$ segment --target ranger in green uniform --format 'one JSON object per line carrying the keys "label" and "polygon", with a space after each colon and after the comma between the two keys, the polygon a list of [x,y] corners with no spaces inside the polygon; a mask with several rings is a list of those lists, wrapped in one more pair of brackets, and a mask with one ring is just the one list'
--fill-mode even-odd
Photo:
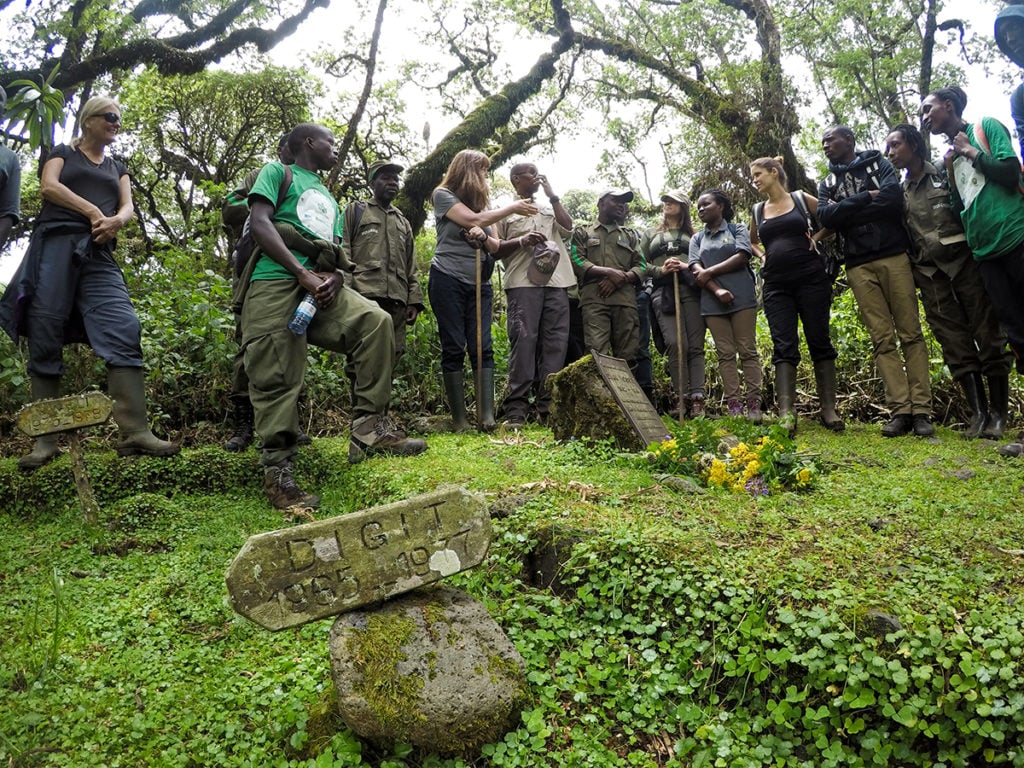
{"label": "ranger in green uniform", "polygon": [[414,324],[418,315],[424,308],[422,292],[417,276],[412,227],[398,208],[391,204],[399,193],[402,166],[386,161],[378,161],[369,166],[368,181],[373,194],[370,200],[352,203],[345,209],[342,242],[343,251],[353,265],[352,287],[362,295],[372,300],[392,316],[395,339],[395,365],[405,352],[406,328]]}
{"label": "ranger in green uniform", "polygon": [[624,225],[633,193],[629,190],[609,189],[602,192],[598,199],[598,222],[575,228],[572,239],[572,260],[579,286],[586,348],[625,360],[634,370],[639,347],[639,321],[636,298],[636,287],[644,278],[646,270],[638,233]]}
{"label": "ranger in green uniform", "polygon": [[[390,317],[376,305],[343,284],[337,265],[320,263],[299,250],[290,250],[273,224],[288,223],[310,240],[336,242],[341,236],[341,215],[336,202],[316,174],[338,163],[332,132],[317,124],[302,124],[293,129],[288,143],[295,157],[292,182],[280,206],[276,201],[285,168],[278,162],[263,167],[249,196],[252,233],[261,250],[248,276],[250,280],[242,309],[243,346],[257,431],[263,439],[261,462],[265,469],[264,488],[271,503],[282,510],[296,505],[317,507],[319,498],[300,489],[293,478],[291,460],[295,453],[298,428],[296,405],[305,370],[308,342],[346,355],[355,372],[349,461],[356,462],[367,456],[381,453],[411,455],[427,449],[423,440],[411,440],[393,426],[386,414],[390,396],[394,341]],[[303,335],[288,329],[289,319],[307,292],[314,296],[318,309]]]}

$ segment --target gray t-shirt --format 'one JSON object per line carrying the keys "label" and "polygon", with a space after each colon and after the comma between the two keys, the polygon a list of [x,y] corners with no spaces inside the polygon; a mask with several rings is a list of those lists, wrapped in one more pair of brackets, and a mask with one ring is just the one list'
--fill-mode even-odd
{"label": "gray t-shirt", "polygon": [[[463,227],[448,218],[447,213],[456,204],[461,202],[453,193],[441,186],[433,191],[432,202],[435,218],[436,243],[434,256],[430,267],[468,284],[475,284],[475,249],[462,238]],[[484,227],[485,232],[491,234],[491,227]]]}
{"label": "gray t-shirt", "polygon": [[0,217],[11,217],[16,224],[20,219],[20,177],[21,173],[20,164],[17,154],[6,146],[0,145]]}
{"label": "gray t-shirt", "polygon": [[[751,244],[747,228],[742,224],[733,224],[723,221],[716,231],[710,232],[706,229],[697,232],[690,241],[688,264],[699,262],[706,268],[720,264],[738,252],[746,254],[749,263],[751,252]],[[753,274],[747,265],[738,270],[718,276],[715,280],[721,288],[729,290],[735,299],[731,304],[721,304],[709,290],[701,290],[701,312],[704,316],[727,315],[743,309],[756,308],[757,301]]]}

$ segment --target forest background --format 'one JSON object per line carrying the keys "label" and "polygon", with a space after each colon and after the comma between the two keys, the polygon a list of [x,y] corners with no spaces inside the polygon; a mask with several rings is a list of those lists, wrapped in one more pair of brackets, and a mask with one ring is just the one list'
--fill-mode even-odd
{"label": "forest background", "polygon": [[[433,0],[412,3],[243,0],[195,3],[160,0],[115,3],[0,0],[0,12],[9,31],[0,49],[0,82],[13,97],[5,136],[24,156],[23,225],[6,261],[7,272],[16,261],[40,199],[33,169],[52,142],[75,134],[74,112],[94,92],[116,92],[125,112],[124,132],[114,149],[131,167],[138,216],[118,247],[146,333],[148,380],[159,420],[186,432],[223,421],[223,395],[233,343],[227,301],[230,244],[218,221],[224,195],[247,171],[267,160],[277,135],[306,118],[330,124],[339,136],[340,163],[327,181],[341,202],[366,195],[365,169],[379,157],[399,158],[408,166],[398,203],[419,232],[417,249],[424,273],[433,244],[427,202],[455,151],[480,146],[493,158],[495,196],[509,193],[505,170],[512,159],[530,156],[548,171],[577,221],[593,218],[595,187],[626,184],[638,192],[631,223],[641,227],[655,223],[662,189],[723,187],[745,211],[754,199],[746,168],[754,157],[781,155],[793,186],[809,187],[825,171],[818,140],[824,126],[844,122],[857,130],[861,147],[881,146],[888,126],[914,118],[921,96],[940,83],[979,83],[968,106],[1005,118],[1007,95],[1017,73],[994,48],[990,26],[999,5],[922,2],[766,0],[610,2]],[[847,414],[871,419],[879,398],[866,341],[850,299],[841,289],[834,317],[846,381],[854,384]],[[417,324],[395,394],[399,412],[429,412],[442,406],[436,373],[436,335],[426,317]],[[10,414],[28,395],[21,352],[5,338],[0,341],[0,434],[10,434]],[[313,355],[309,395],[314,404],[336,402],[345,389],[329,355]],[[101,379],[95,359],[70,353],[72,389]],[[941,396],[945,376],[933,341],[934,376]],[[953,395],[938,404],[939,417],[957,408]]]}

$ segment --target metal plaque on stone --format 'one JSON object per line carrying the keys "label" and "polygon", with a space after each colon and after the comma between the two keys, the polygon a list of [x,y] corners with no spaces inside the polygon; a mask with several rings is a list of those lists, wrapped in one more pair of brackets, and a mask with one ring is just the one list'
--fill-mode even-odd
{"label": "metal plaque on stone", "polygon": [[491,542],[491,521],[483,497],[459,488],[438,491],[391,504],[249,537],[225,574],[231,609],[269,630],[278,630],[350,611],[423,586],[481,563]]}
{"label": "metal plaque on stone", "polygon": [[657,412],[637,382],[626,361],[591,350],[591,354],[597,369],[616,402],[622,410],[627,420],[643,443],[644,447],[670,438],[669,433]]}

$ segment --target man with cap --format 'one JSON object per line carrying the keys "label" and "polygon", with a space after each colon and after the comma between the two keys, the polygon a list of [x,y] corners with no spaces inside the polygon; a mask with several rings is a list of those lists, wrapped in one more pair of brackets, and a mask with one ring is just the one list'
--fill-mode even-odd
{"label": "man with cap", "polygon": [[[15,152],[0,143],[0,250],[3,249],[15,224],[19,221],[20,211],[20,163]],[[0,87],[0,120],[4,117],[6,106],[6,92]]]}
{"label": "man with cap", "polygon": [[575,228],[571,245],[573,267],[578,281],[583,315],[586,348],[625,360],[635,372],[639,344],[639,318],[636,299],[636,288],[644,279],[646,266],[640,247],[640,237],[636,231],[624,226],[633,194],[629,189],[605,189],[597,199],[598,217],[596,222]]}
{"label": "man with cap", "polygon": [[[1024,5],[1012,4],[1003,8],[997,15],[994,28],[995,40],[1002,53],[1019,66],[1024,67]],[[1014,89],[1010,100],[1011,114],[1017,130],[1018,138],[1024,157],[1024,82]]]}
{"label": "man with cap", "polygon": [[406,328],[413,325],[424,306],[422,291],[417,276],[412,227],[399,209],[391,204],[399,193],[402,165],[380,159],[369,166],[368,180],[372,195],[370,199],[349,204],[344,212],[342,244],[343,251],[353,265],[352,287],[361,294],[375,302],[392,317],[395,336],[395,366],[404,353],[406,344]]}
{"label": "man with cap", "polygon": [[[499,251],[504,266],[507,303],[507,324],[510,347],[508,387],[502,406],[503,415],[509,428],[518,429],[526,422],[532,393],[537,421],[544,423],[548,414],[550,395],[545,385],[547,377],[563,368],[569,337],[569,309],[568,288],[577,282],[562,239],[572,232],[572,220],[545,175],[539,174],[537,166],[531,162],[521,162],[511,166],[510,179],[518,197],[532,199],[542,187],[548,204],[538,203],[538,212],[531,216],[510,215],[495,225],[496,234],[502,241],[511,241],[513,249],[508,254]],[[536,232],[542,234],[544,242],[533,246],[524,245],[525,236]]]}

